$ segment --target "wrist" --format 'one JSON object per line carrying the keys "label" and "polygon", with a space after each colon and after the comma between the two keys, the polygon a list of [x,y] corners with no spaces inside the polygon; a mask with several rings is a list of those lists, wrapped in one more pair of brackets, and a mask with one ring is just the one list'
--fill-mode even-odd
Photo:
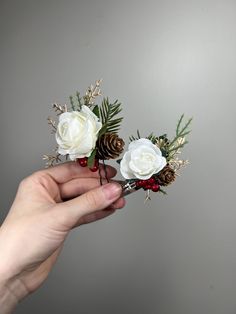
{"label": "wrist", "polygon": [[1,254],[0,263],[0,314],[10,314],[22,299],[29,294],[24,284],[20,279],[20,271],[17,266],[14,260],[10,256],[9,258],[8,246],[3,246],[2,248],[2,243],[6,243],[6,242],[2,235],[2,225],[0,231],[0,250]]}
{"label": "wrist", "polygon": [[10,270],[5,267],[0,262],[0,309],[1,309],[0,313],[3,314],[8,314],[12,313],[15,308],[20,301],[26,296],[28,295],[28,292],[25,286],[19,278],[19,276],[14,274]]}
{"label": "wrist", "polygon": [[12,294],[12,293],[3,282],[0,282],[0,303],[1,313],[4,314],[9,314],[13,312],[18,303],[18,301],[14,294]]}

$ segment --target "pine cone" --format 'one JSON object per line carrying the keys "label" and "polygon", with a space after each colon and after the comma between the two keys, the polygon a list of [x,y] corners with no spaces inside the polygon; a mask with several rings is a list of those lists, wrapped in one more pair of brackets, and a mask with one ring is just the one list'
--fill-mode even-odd
{"label": "pine cone", "polygon": [[96,145],[97,147],[97,153],[96,157],[101,160],[114,159],[118,157],[123,150],[124,144],[125,144],[122,138],[119,138],[117,134],[115,133],[105,133],[105,134],[101,136],[98,140]]}
{"label": "pine cone", "polygon": [[155,177],[159,185],[166,186],[170,184],[175,180],[176,176],[175,171],[167,164]]}

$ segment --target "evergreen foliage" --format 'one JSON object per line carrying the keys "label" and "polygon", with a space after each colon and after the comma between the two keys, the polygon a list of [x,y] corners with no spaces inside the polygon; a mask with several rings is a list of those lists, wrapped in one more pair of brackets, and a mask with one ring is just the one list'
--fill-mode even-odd
{"label": "evergreen foliage", "polygon": [[114,117],[121,112],[121,103],[117,102],[119,101],[117,100],[113,103],[109,102],[108,98],[103,98],[103,100],[100,109],[99,107],[99,112],[100,120],[103,126],[99,133],[99,136],[106,133],[117,133],[120,128],[121,121],[123,120],[123,117],[115,118]]}

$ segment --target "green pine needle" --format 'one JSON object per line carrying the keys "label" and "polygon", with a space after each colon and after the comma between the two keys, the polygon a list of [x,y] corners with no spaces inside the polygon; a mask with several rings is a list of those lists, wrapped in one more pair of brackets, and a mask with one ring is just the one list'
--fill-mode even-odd
{"label": "green pine needle", "polygon": [[176,130],[176,135],[178,135],[181,122],[182,122],[184,115],[185,114],[182,114],[178,122]]}
{"label": "green pine needle", "polygon": [[82,100],[80,96],[80,94],[77,90],[76,95],[77,96],[72,97],[74,96],[71,96],[69,97],[72,110],[74,111],[78,111],[76,110],[80,111],[82,107],[83,103],[82,104]]}
{"label": "green pine needle", "polygon": [[100,118],[99,113],[99,109],[98,105],[95,105],[92,111],[93,111],[94,114],[99,118]]}
{"label": "green pine needle", "polygon": [[167,192],[160,188],[159,191],[160,192],[165,195],[167,195]]}
{"label": "green pine needle", "polygon": [[141,138],[140,132],[137,128],[137,136],[133,136],[133,135],[129,137],[129,141],[131,142],[137,140]]}
{"label": "green pine needle", "polygon": [[88,158],[88,166],[89,168],[93,167],[95,159],[96,153],[96,147],[92,152],[90,156]]}
{"label": "green pine needle", "polygon": [[149,139],[154,145],[156,143],[157,137],[158,136],[156,136],[152,133],[146,138]]}
{"label": "green pine needle", "polygon": [[[137,129],[137,134],[138,135],[134,136],[133,135],[129,137],[130,142],[141,139],[140,131],[138,130]],[[154,143],[156,142],[157,137],[152,133],[150,134],[145,138],[148,139]]]}
{"label": "green pine needle", "polygon": [[114,118],[115,116],[121,112],[121,103],[119,103],[117,99],[114,103],[110,103],[108,99],[109,98],[104,98],[102,102],[101,106],[99,109],[99,115],[103,126],[99,133],[99,135],[101,135],[105,133],[117,133],[120,128],[121,121],[123,120],[123,117],[118,118]]}
{"label": "green pine needle", "polygon": [[[182,122],[184,117],[184,114],[182,114],[177,124],[176,131],[176,135],[169,145],[170,150],[169,151],[177,150],[177,146],[174,150],[174,146],[178,139],[181,137],[181,138],[187,135],[192,131],[187,129],[192,121],[193,119],[194,118],[190,118],[185,125],[181,127]],[[187,142],[187,141],[181,146],[182,148]]]}
{"label": "green pine needle", "polygon": [[75,111],[75,107],[73,99],[73,96],[71,96],[69,97],[72,110]]}
{"label": "green pine needle", "polygon": [[77,102],[78,109],[80,112],[81,109],[83,104],[81,100],[80,94],[78,91],[76,92]]}

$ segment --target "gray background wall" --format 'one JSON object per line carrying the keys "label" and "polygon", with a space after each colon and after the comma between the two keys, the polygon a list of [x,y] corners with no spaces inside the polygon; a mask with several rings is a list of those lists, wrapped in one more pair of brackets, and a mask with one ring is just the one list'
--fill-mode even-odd
{"label": "gray background wall", "polygon": [[236,239],[235,172],[236,34],[236,2],[227,0],[217,1],[155,0],[140,1],[106,0],[68,1],[2,0],[0,5],[1,75],[0,93],[1,187],[0,211],[1,221],[5,217],[21,178],[44,166],[40,156],[54,149],[54,141],[46,122],[47,115],[52,114],[51,105],[54,101],[67,103],[67,97],[78,89],[82,91],[95,80],[103,77],[103,94],[122,101],[125,118],[121,135],[127,139],[138,127],[145,136],[149,131],[174,133],[176,122],[181,113],[194,117],[193,130],[189,144],[182,156],[191,160],[191,165],[184,170],[176,183],[168,188],[169,196],[155,195],[149,204],[143,205],[143,192],[129,197],[126,208],[105,220],[74,230],[68,239],[63,252],[49,279],[40,290],[21,303],[16,314],[34,313],[133,314],[236,314]]}

